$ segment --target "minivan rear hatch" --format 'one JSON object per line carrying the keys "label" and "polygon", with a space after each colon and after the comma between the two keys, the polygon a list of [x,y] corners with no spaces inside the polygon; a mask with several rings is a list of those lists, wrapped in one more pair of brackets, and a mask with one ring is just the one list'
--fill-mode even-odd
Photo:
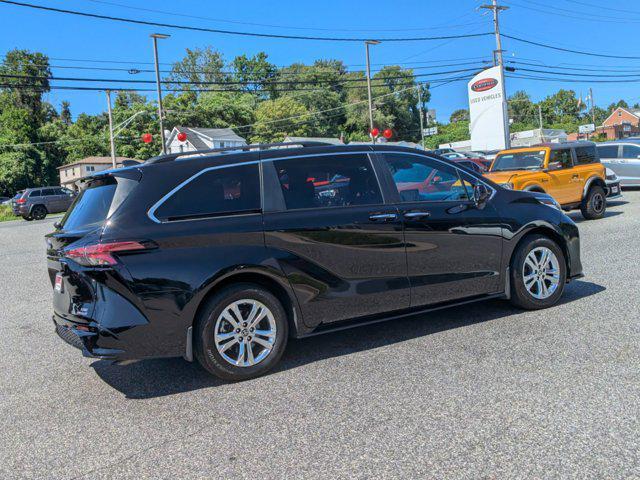
{"label": "minivan rear hatch", "polygon": [[60,222],[56,224],[56,230],[46,236],[48,265],[48,271],[54,294],[54,310],[57,315],[67,320],[78,321],[91,318],[95,304],[96,276],[92,274],[91,269],[65,257],[66,250],[99,243],[103,228],[106,222],[122,204],[139,182],[141,175],[138,169],[121,169],[121,170],[94,176],[85,181],[84,187]]}

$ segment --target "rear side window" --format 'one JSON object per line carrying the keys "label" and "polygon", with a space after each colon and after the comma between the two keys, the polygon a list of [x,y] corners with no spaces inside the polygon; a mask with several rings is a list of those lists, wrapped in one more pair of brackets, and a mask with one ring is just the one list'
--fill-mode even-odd
{"label": "rear side window", "polygon": [[60,223],[65,230],[75,230],[89,228],[101,225],[107,219],[111,216],[138,183],[135,179],[108,177],[94,182],[89,187],[81,191],[65,215]]}
{"label": "rear side window", "polygon": [[601,146],[597,146],[597,148],[600,158],[617,158],[618,156],[618,145],[603,145]]}
{"label": "rear side window", "polygon": [[260,181],[258,164],[252,164],[206,170],[192,178],[189,182],[174,193],[153,212],[157,219],[167,221],[199,218],[257,212],[261,211]]}
{"label": "rear side window", "polygon": [[40,197],[41,197],[41,190],[35,190],[31,192],[30,191],[29,198]]}
{"label": "rear side window", "polygon": [[343,207],[348,206],[378,204],[382,202],[382,196],[372,167],[367,155],[353,154],[355,155],[322,156],[300,159],[274,161],[287,210],[310,208]]}
{"label": "rear side window", "polygon": [[599,160],[595,146],[584,146],[575,148],[576,158],[576,164],[579,165],[589,164],[593,163],[597,163]]}

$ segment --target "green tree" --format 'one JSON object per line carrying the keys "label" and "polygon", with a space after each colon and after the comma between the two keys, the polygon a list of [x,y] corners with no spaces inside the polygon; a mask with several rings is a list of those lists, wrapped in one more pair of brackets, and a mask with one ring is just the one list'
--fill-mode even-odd
{"label": "green tree", "polygon": [[287,96],[271,100],[267,100],[261,103],[256,110],[256,121],[252,141],[256,143],[265,143],[281,141],[288,135],[297,136],[307,136],[310,132],[310,128],[307,122],[309,113],[305,106],[292,98]]}
{"label": "green tree", "polygon": [[459,109],[452,112],[452,113],[450,117],[450,123],[455,123],[461,121],[469,121],[469,110],[467,109]]}
{"label": "green tree", "polygon": [[72,123],[72,117],[70,107],[70,103],[67,101],[63,101],[61,104],[60,119],[64,124],[68,126]]}
{"label": "green tree", "polygon": [[234,80],[243,84],[237,87],[243,89],[249,92],[262,92],[264,96],[272,96],[275,88],[272,82],[276,80],[278,72],[277,66],[267,61],[268,55],[264,52],[260,52],[250,58],[245,55],[238,56],[233,60],[232,65],[234,72]]}
{"label": "green tree", "polygon": [[[222,83],[231,81],[231,76],[224,70],[225,64],[223,55],[208,45],[206,48],[186,49],[186,56],[181,60],[173,64],[171,73],[168,77],[168,81],[172,82],[171,87],[177,90],[185,90],[212,89],[216,87],[211,83]],[[179,82],[190,82],[193,84],[183,83]]]}

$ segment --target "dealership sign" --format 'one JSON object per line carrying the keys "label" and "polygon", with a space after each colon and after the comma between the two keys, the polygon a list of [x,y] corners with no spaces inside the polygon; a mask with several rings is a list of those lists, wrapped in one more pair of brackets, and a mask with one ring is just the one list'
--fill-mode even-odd
{"label": "dealership sign", "polygon": [[494,150],[508,148],[508,123],[507,106],[504,89],[504,77],[500,67],[492,67],[476,75],[468,84],[468,89],[470,116],[470,123],[471,145],[473,150]]}

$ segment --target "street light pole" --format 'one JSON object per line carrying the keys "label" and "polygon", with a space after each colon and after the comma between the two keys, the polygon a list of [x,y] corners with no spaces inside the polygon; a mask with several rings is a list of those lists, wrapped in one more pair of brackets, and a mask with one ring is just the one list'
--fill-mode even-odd
{"label": "street light pole", "polygon": [[422,93],[421,94],[422,89],[422,85],[418,82],[418,94],[419,110],[420,120],[421,140],[423,149],[425,147],[424,126],[423,118],[424,114],[423,112]]}
{"label": "street light pole", "polygon": [[160,136],[162,144],[162,153],[166,155],[166,143],[163,122],[163,118],[162,95],[160,74],[159,69],[159,65],[157,43],[157,39],[166,39],[170,37],[170,35],[164,34],[156,34],[158,33],[149,35],[153,38],[154,57],[156,78],[158,102],[158,111],[160,132]]}
{"label": "street light pole", "polygon": [[[380,41],[374,40],[365,40],[366,58],[366,73],[367,81],[368,103],[369,112],[370,128],[370,132],[374,129],[373,117],[373,106],[372,102],[371,81],[370,66],[369,45],[376,45],[380,43]],[[375,138],[372,137],[372,138],[375,143]]]}
{"label": "street light pole", "polygon": [[114,134],[112,113],[111,100],[111,94],[110,90],[106,90],[106,94],[108,103],[108,116],[110,139],[110,145],[112,164],[113,168],[116,168],[116,158],[115,145]]}

